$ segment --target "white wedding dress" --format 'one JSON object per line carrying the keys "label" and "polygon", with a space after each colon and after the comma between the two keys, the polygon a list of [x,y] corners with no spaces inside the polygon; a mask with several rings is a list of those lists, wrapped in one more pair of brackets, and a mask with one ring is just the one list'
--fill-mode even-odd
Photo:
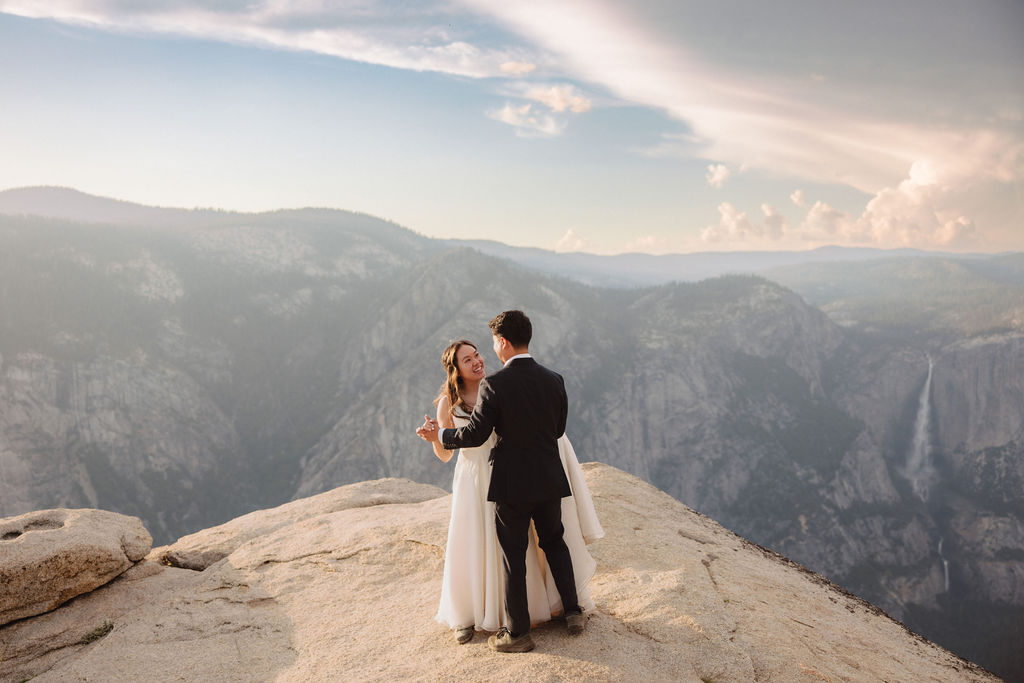
{"label": "white wedding dress", "polygon": [[[449,526],[440,603],[435,620],[452,628],[473,627],[477,630],[494,631],[509,624],[505,613],[503,559],[495,528],[495,504],[486,500],[491,470],[489,455],[496,437],[493,433],[487,442],[478,448],[460,449],[453,478],[451,517]],[[587,587],[596,570],[596,562],[586,548],[586,544],[604,536],[576,455],[567,437],[563,435],[558,442],[560,455],[573,495],[562,499],[563,536],[571,555],[579,605],[586,611],[595,608]],[[527,586],[529,613],[533,624],[545,622],[562,612],[561,600],[531,523],[529,546],[527,552]],[[467,424],[469,417],[459,411],[454,418],[457,427]]]}

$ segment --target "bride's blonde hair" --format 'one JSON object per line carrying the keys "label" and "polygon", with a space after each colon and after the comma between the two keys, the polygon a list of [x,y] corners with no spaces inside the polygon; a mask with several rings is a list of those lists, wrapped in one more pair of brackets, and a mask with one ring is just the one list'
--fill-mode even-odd
{"label": "bride's blonde hair", "polygon": [[473,410],[468,406],[460,393],[464,385],[457,364],[457,356],[459,349],[467,345],[477,350],[476,345],[464,338],[450,343],[444,350],[441,357],[441,364],[445,371],[446,377],[440,388],[439,393],[434,402],[436,406],[444,396],[449,399],[449,414],[454,417],[456,407],[461,407],[467,414]]}

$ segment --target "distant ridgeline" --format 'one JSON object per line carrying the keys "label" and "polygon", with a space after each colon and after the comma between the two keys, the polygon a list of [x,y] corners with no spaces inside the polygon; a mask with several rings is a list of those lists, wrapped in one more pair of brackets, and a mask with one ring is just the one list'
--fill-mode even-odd
{"label": "distant ridgeline", "polygon": [[368,215],[317,209],[251,214],[142,207],[53,188],[0,191],[0,518],[48,507],[101,507],[141,517],[159,544],[248,512],[350,483],[394,475],[448,487],[452,473],[413,434],[442,380],[438,354],[450,339],[466,337],[488,349],[487,319],[500,310],[521,306],[535,322],[534,355],[566,376],[571,405],[568,431],[582,460],[599,460],[636,474],[735,531],[828,576],[923,634],[1011,680],[1024,676],[1024,345],[1024,255],[974,256],[830,249],[804,253],[661,257],[560,254],[476,242],[474,248],[433,240]]}

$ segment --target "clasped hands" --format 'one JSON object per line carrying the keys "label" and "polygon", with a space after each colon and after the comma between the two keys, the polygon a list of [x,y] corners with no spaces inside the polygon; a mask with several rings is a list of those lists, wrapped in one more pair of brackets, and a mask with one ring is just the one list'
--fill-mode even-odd
{"label": "clasped hands", "polygon": [[416,429],[417,435],[425,441],[430,442],[436,442],[439,438],[439,424],[437,420],[429,417],[429,415],[424,415],[425,420],[423,425]]}

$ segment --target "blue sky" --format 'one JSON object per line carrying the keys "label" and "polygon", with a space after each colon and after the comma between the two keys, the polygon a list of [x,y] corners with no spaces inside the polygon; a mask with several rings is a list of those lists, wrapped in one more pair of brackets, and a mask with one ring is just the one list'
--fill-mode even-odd
{"label": "blue sky", "polygon": [[495,239],[511,244],[603,253],[812,248],[825,244],[980,251],[1024,250],[1024,4],[1013,0],[865,2],[751,2],[464,0],[425,2],[236,1],[0,0],[0,188],[54,184],[147,204],[253,210],[323,205],[372,213],[430,236]]}

